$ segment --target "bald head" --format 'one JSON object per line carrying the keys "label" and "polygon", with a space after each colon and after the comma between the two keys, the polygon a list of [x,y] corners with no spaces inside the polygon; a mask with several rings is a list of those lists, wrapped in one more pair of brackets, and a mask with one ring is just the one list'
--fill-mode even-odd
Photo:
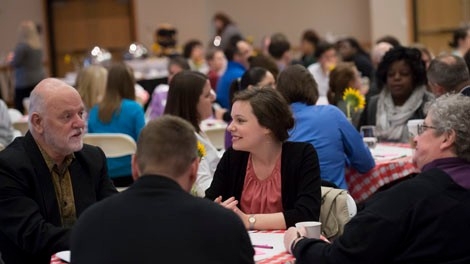
{"label": "bald head", "polygon": [[79,94],[74,88],[62,81],[52,78],[48,78],[41,81],[33,90],[30,96],[29,127],[31,134],[37,143],[57,164],[61,164],[66,156],[80,150],[83,147],[82,138],[85,122],[83,119],[84,106]]}
{"label": "bald head", "polygon": [[433,92],[437,97],[445,93],[453,93],[458,92],[464,87],[470,84],[470,77],[468,69],[466,64],[464,60],[460,57],[453,55],[449,54],[445,54],[439,56],[432,60],[427,71],[427,76],[429,84]]}
{"label": "bald head", "polygon": [[80,96],[76,89],[64,82],[58,79],[54,78],[46,78],[37,84],[33,90],[30,95],[30,104],[29,108],[30,114],[36,112],[43,113],[45,110],[45,106],[52,100],[66,96],[71,96],[80,98]]}

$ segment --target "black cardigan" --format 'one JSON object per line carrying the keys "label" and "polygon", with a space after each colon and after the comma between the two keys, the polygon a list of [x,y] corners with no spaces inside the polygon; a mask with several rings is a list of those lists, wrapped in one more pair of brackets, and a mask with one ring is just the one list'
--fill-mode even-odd
{"label": "black cardigan", "polygon": [[466,242],[470,234],[470,192],[457,184],[442,170],[436,168],[423,172],[414,178],[403,182],[386,191],[374,195],[367,202],[364,210],[360,211],[345,227],[343,235],[339,237],[331,244],[326,243],[318,239],[303,239],[298,242],[294,250],[294,255],[297,259],[296,263],[334,264],[373,263],[470,263],[469,246]]}
{"label": "black cardigan", "polygon": [[[311,144],[300,142],[283,142],[281,158],[281,191],[286,227],[294,226],[296,222],[307,221],[318,221],[320,213],[321,199],[321,183],[319,162],[316,151]],[[217,167],[210,187],[206,191],[206,198],[213,200],[221,194],[223,200],[233,196],[240,201],[244,183],[249,154],[248,152],[234,150],[233,148],[229,148],[224,154]]]}

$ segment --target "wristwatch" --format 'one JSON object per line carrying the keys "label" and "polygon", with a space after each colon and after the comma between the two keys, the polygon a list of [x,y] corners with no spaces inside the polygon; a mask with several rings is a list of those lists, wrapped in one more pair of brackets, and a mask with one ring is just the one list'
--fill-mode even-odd
{"label": "wristwatch", "polygon": [[252,230],[254,229],[254,224],[255,226],[256,220],[255,215],[250,215],[248,219],[249,225],[249,229]]}

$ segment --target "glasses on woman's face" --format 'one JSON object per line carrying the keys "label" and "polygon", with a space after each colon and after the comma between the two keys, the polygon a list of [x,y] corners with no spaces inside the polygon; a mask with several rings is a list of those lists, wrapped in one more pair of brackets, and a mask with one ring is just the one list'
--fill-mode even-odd
{"label": "glasses on woman's face", "polygon": [[437,129],[437,128],[432,126],[428,126],[424,124],[421,124],[417,126],[417,131],[419,136],[420,135],[426,131],[428,129]]}

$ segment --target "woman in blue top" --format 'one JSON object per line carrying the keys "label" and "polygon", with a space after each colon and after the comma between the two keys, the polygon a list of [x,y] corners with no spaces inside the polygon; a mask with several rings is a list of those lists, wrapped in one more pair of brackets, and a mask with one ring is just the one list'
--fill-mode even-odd
{"label": "woman in blue top", "polygon": [[[123,133],[128,135],[137,141],[138,136],[145,123],[144,112],[142,106],[135,101],[135,93],[134,86],[135,82],[132,71],[124,64],[120,63],[112,66],[108,73],[105,95],[102,101],[96,105],[90,110],[88,122],[88,133]],[[109,175],[117,187],[123,187],[128,186],[133,182],[131,174],[131,155],[122,157],[107,159]]]}
{"label": "woman in blue top", "polygon": [[307,69],[300,65],[293,65],[288,67],[280,73],[277,82],[277,89],[284,96],[291,106],[294,115],[295,123],[294,128],[289,131],[290,136],[289,141],[309,142],[314,146],[317,151],[320,164],[321,178],[335,184],[342,189],[347,189],[347,185],[345,179],[345,167],[352,167],[361,173],[365,173],[374,167],[375,163],[371,153],[363,142],[362,138],[358,132],[347,119],[345,115],[337,107],[330,105],[315,105],[319,95],[316,82],[313,77]]}

